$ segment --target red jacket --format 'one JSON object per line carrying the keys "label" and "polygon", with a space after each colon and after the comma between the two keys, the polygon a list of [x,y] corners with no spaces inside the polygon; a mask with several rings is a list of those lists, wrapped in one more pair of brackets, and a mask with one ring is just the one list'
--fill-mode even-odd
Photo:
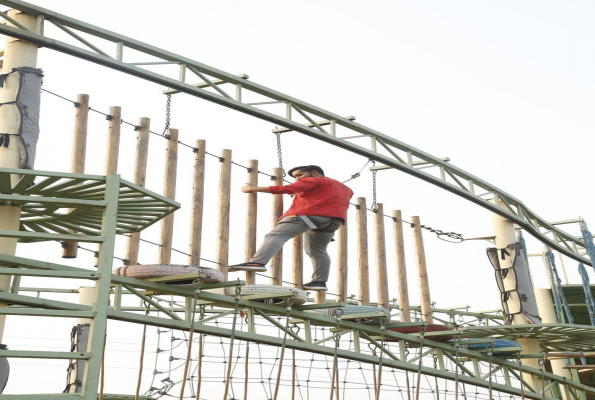
{"label": "red jacket", "polygon": [[280,219],[292,215],[304,215],[334,217],[342,218],[345,222],[347,210],[349,206],[349,201],[353,195],[353,191],[348,187],[341,183],[333,179],[325,177],[307,177],[299,180],[292,184],[283,186],[270,186],[269,189],[272,194],[295,194],[291,207],[282,215]]}

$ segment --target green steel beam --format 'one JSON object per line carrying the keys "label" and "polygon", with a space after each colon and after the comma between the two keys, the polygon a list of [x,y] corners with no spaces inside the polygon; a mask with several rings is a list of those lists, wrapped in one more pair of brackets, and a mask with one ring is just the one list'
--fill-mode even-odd
{"label": "green steel beam", "polygon": [[47,309],[37,308],[20,308],[4,307],[0,307],[0,315],[25,316],[34,316],[53,317],[76,318],[95,318],[96,313],[92,311],[84,311],[62,310]]}
{"label": "green steel beam", "polygon": [[[582,240],[561,230],[530,210],[519,200],[493,185],[449,163],[379,132],[333,113],[260,85],[190,59],[69,17],[19,0],[0,0],[1,4],[56,22],[64,26],[114,43],[166,61],[184,64],[208,82],[213,77],[276,101],[290,104],[306,116],[308,120],[318,117],[356,133],[356,137],[371,137],[389,150],[390,156],[377,152],[374,147],[366,148],[279,115],[268,112],[229,97],[225,94],[215,93],[116,59],[16,27],[0,24],[0,33],[19,38],[117,70],[201,98],[291,129],[379,162],[431,183],[511,220],[541,241],[562,253],[582,263],[591,265],[591,261],[582,254],[584,247]],[[504,205],[491,203],[474,192],[476,187],[490,193],[502,200]],[[437,176],[420,169],[413,164],[418,161],[423,161],[429,165],[436,166],[443,172]],[[217,85],[212,85],[216,90],[220,90]]]}
{"label": "green steel beam", "polygon": [[23,358],[46,359],[63,359],[67,360],[72,359],[78,359],[87,360],[91,358],[91,354],[83,352],[84,353],[70,352],[59,352],[37,351],[15,350],[2,350],[2,356],[10,358]]}

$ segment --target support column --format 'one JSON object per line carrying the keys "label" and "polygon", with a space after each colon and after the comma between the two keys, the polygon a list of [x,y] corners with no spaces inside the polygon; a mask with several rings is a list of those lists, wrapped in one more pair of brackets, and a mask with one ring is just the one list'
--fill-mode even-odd
{"label": "support column", "polygon": [[370,305],[369,282],[368,242],[367,227],[367,215],[366,200],[362,197],[358,197],[356,200],[356,217],[357,239],[357,246],[359,285],[359,300],[360,305]]}
{"label": "support column", "polygon": [[195,153],[193,184],[193,190],[191,208],[191,226],[190,230],[189,259],[189,265],[200,265],[202,236],[203,215],[204,203],[204,191],[205,173],[206,165],[205,161],[206,149],[206,140],[196,140],[195,145],[194,155]]}
{"label": "support column", "polygon": [[[495,245],[498,249],[507,247],[517,241],[513,222],[499,215],[492,213],[491,218],[495,236]],[[537,339],[529,338],[517,339],[523,348],[521,354],[534,354],[540,352],[540,347]],[[503,282],[505,290],[514,290],[516,287],[516,279],[512,273],[503,278]],[[520,299],[516,296],[509,296],[508,303],[510,309],[515,310],[520,309]],[[522,359],[523,365],[539,369],[539,359]],[[528,324],[521,314],[517,314],[513,316],[512,325],[518,325]],[[510,256],[500,260],[501,269],[511,268],[513,259]],[[525,379],[530,382],[531,378],[524,374]],[[490,202],[495,203],[496,199],[491,199]]]}
{"label": "support column", "polygon": [[[554,306],[552,295],[550,289],[535,289],[534,291],[536,298],[539,314],[542,319],[542,323],[558,323]],[[566,365],[565,359],[552,359],[550,361],[553,373],[569,380],[573,380],[570,370],[562,368]],[[562,396],[564,400],[567,400],[566,392],[562,390]]]}
{"label": "support column", "polygon": [[[178,144],[178,129],[170,129],[170,137],[167,143],[163,189],[163,195],[168,198],[175,199],[176,188],[177,170]],[[161,226],[160,242],[161,246],[159,249],[158,260],[158,264],[170,264],[171,260],[172,243],[174,228],[174,212],[162,219]]]}
{"label": "support column", "polygon": [[[7,36],[6,35],[2,70],[3,74],[11,73],[13,68],[22,67],[37,67],[37,58],[38,48],[35,44]],[[14,206],[0,206],[0,230],[10,230],[19,231],[21,208]],[[17,140],[10,140],[8,148],[0,147],[0,168],[19,168],[21,161]],[[13,107],[8,106],[0,107],[0,133],[18,134],[18,119]],[[9,74],[0,91],[0,103],[15,101],[17,86],[17,74]],[[38,18],[21,12],[17,10],[9,10],[8,15],[34,32],[39,32]],[[15,255],[17,242],[17,238],[0,238],[0,254]],[[10,291],[11,276],[5,275],[0,277],[0,290]],[[0,341],[1,343],[5,325],[6,316],[0,314]],[[13,186],[20,177],[12,176]],[[10,22],[6,22],[9,26],[13,26]],[[0,267],[9,267],[1,264]],[[3,302],[0,306],[6,306]]]}

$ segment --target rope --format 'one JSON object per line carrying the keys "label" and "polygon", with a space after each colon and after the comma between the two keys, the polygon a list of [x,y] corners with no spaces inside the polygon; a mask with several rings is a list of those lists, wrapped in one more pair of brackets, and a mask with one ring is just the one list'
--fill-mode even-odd
{"label": "rope", "polygon": [[231,337],[230,335],[229,355],[226,376],[225,382],[225,386],[223,400],[227,400],[228,395],[232,363],[233,349],[235,337],[236,329],[237,315],[238,317],[241,286],[237,286],[235,296],[235,310],[233,319]]}
{"label": "rope", "polygon": [[349,181],[357,178],[361,176],[361,173],[372,160],[370,158],[359,171],[352,175],[351,176],[350,178],[342,182],[344,184]]}
{"label": "rope", "polygon": [[420,340],[421,338],[420,345],[419,358],[417,374],[416,391],[415,400],[419,400],[420,388],[421,372],[423,356],[422,357],[423,350],[423,346],[427,325],[423,325],[420,330]]}
{"label": "rope", "polygon": [[284,331],[284,335],[282,344],[281,351],[279,358],[279,364],[276,382],[275,387],[274,394],[272,399],[277,400],[278,393],[283,362],[287,339],[288,334],[287,333],[289,326],[290,315],[292,308],[293,302],[293,298],[288,299],[288,304],[286,308],[287,313],[286,318],[286,322]]}
{"label": "rope", "polygon": [[595,326],[595,299],[591,290],[590,285],[590,281],[586,270],[583,264],[579,262],[578,271],[582,280],[585,296],[585,300],[589,314],[592,326]]}
{"label": "rope", "polygon": [[[381,346],[380,351],[380,357],[378,375],[377,382],[377,386],[375,396],[375,400],[379,400],[382,382],[382,373],[384,352]],[[381,340],[380,345],[382,346],[386,345],[384,344],[386,325],[386,318],[382,317],[380,322],[381,324]]]}
{"label": "rope", "polygon": [[[204,343],[203,342],[204,337],[202,331],[199,335],[199,347],[197,371],[197,380],[196,395],[196,399],[199,399],[201,390],[202,382],[202,363]],[[205,307],[204,305],[200,305],[200,315],[199,320],[201,321],[204,319]]]}
{"label": "rope", "polygon": [[458,400],[459,394],[459,386],[458,382],[459,378],[459,352],[461,336],[460,333],[456,340],[455,347],[455,400]]}
{"label": "rope", "polygon": [[249,342],[246,342],[245,361],[245,368],[244,393],[244,400],[248,400],[248,381],[249,361]]}
{"label": "rope", "polygon": [[339,333],[341,317],[343,314],[343,309],[339,308],[335,310],[336,319],[335,336],[334,340],[335,342],[333,358],[333,367],[331,377],[331,388],[330,395],[329,399],[332,400],[336,384],[336,390],[337,400],[339,395],[338,374],[338,370],[337,372],[338,364],[338,350],[340,339],[340,331]]}
{"label": "rope", "polygon": [[194,326],[196,311],[196,304],[198,300],[198,294],[200,293],[200,289],[196,289],[195,294],[192,305],[192,309],[191,323],[188,340],[188,347],[185,361],[184,365],[184,369],[180,392],[179,400],[182,400],[183,398],[185,388],[187,379],[189,366],[191,361],[191,354],[193,339],[194,330]]}
{"label": "rope", "polygon": [[[143,333],[141,343],[141,347],[139,365],[139,370],[136,390],[135,395],[135,400],[139,400],[140,386],[141,386],[144,357],[146,338],[146,329],[147,325],[145,323],[143,326]],[[149,315],[149,304],[145,302],[145,315]]]}

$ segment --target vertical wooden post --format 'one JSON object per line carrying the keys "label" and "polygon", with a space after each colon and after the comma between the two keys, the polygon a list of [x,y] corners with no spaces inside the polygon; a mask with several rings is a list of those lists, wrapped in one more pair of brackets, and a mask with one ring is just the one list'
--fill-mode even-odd
{"label": "vertical wooden post", "polygon": [[[88,119],[89,95],[85,94],[79,94],[77,97],[77,102],[78,104],[75,109],[75,120],[73,138],[71,165],[71,172],[80,174],[84,173],[85,165],[86,148]],[[64,258],[77,258],[78,242],[64,242],[62,256]]]}
{"label": "vertical wooden post", "polygon": [[[258,198],[256,192],[247,194],[247,211],[246,226],[245,249],[245,261],[248,262],[253,257],[256,252],[257,218],[257,202]],[[249,160],[248,165],[248,175],[246,183],[250,186],[258,186],[258,160]],[[245,278],[246,284],[255,284],[255,272],[251,271],[245,271]]]}
{"label": "vertical wooden post", "polygon": [[337,232],[337,295],[337,301],[343,302],[347,302],[348,278],[348,250],[347,221],[345,221],[345,225],[342,225]]}
{"label": "vertical wooden post", "polygon": [[221,158],[218,205],[219,212],[218,215],[218,220],[216,261],[219,263],[218,268],[224,275],[225,280],[227,280],[228,270],[229,233],[230,215],[230,194],[231,170],[232,150],[226,149],[221,151]]}
{"label": "vertical wooden post", "polygon": [[375,224],[376,253],[377,275],[377,285],[378,307],[390,309],[388,286],[387,264],[386,257],[385,230],[384,219],[383,204],[377,203],[376,211],[374,216]]}
{"label": "vertical wooden post", "polygon": [[[132,182],[137,185],[145,187],[150,131],[150,118],[143,117],[139,119],[139,128],[137,135],[137,143],[135,155],[133,178]],[[132,234],[127,238],[126,249],[126,257],[128,265],[136,265],[138,262],[138,258],[140,238],[140,231]]]}
{"label": "vertical wooden post", "polygon": [[359,287],[359,300],[360,305],[370,305],[369,284],[369,273],[368,250],[367,219],[366,199],[362,197],[358,197],[356,200],[356,206],[357,244]]}
{"label": "vertical wooden post", "polygon": [[[270,265],[271,277],[270,284],[275,285],[282,285],[282,262],[283,248],[271,259]],[[279,219],[283,213],[283,194],[273,195],[272,227],[276,227]],[[283,170],[280,168],[274,168],[272,175],[275,176],[275,185],[283,185]]]}
{"label": "vertical wooden post", "polygon": [[433,323],[432,307],[427,269],[421,224],[419,216],[413,216],[411,218],[413,225],[413,231],[416,259],[419,276],[419,281],[421,301],[421,314],[423,320],[429,323]]}
{"label": "vertical wooden post", "polygon": [[401,211],[399,210],[393,210],[393,230],[394,234],[397,271],[398,283],[398,301],[400,309],[400,316],[401,322],[411,322],[409,304],[407,277],[404,243],[403,229]]}
{"label": "vertical wooden post", "polygon": [[[117,174],[120,138],[121,122],[121,107],[115,106],[109,107],[108,126],[108,140],[106,152],[104,175],[108,175]],[[99,251],[101,245],[97,245],[96,249]]]}
{"label": "vertical wooden post", "polygon": [[295,285],[296,288],[301,289],[303,288],[303,244],[304,236],[305,235],[301,234],[296,236],[293,240],[293,272],[292,281]]}
{"label": "vertical wooden post", "polygon": [[[178,145],[178,129],[170,129],[170,137],[167,142],[166,153],[164,178],[163,189],[163,195],[168,198],[175,199],[177,171]],[[160,245],[158,259],[158,264],[171,264],[171,254],[173,233],[174,221],[174,212],[162,220],[161,226]]]}
{"label": "vertical wooden post", "polygon": [[315,303],[317,304],[321,304],[326,302],[326,291],[316,291],[315,294]]}
{"label": "vertical wooden post", "polygon": [[109,122],[108,133],[108,141],[105,166],[105,175],[117,174],[118,165],[118,158],[120,138],[121,122],[121,107],[115,106],[109,108],[109,115],[112,117],[107,121]]}
{"label": "vertical wooden post", "polygon": [[194,170],[193,181],[193,189],[191,205],[191,218],[190,235],[189,252],[190,256],[188,261],[190,265],[200,265],[201,248],[203,215],[204,201],[204,190],[205,172],[206,166],[205,162],[206,152],[206,140],[197,140],[195,143],[195,148],[194,152],[195,156],[193,170]]}

